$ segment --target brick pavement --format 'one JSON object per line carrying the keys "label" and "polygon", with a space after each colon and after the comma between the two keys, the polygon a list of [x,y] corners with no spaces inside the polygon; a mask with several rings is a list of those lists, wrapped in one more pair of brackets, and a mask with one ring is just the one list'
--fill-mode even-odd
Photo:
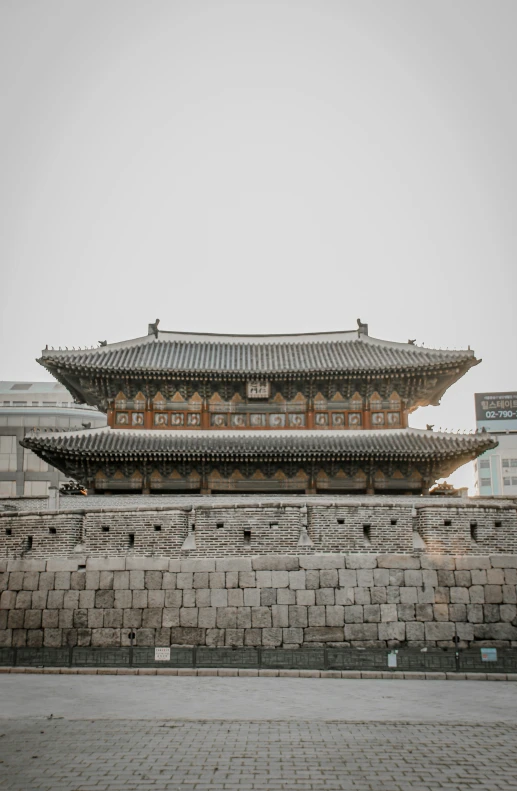
{"label": "brick pavement", "polygon": [[182,721],[23,719],[0,723],[0,790],[5,791],[223,791],[349,791],[435,791],[440,788],[449,791],[493,791],[517,789],[517,724],[499,723],[470,724],[303,721]]}

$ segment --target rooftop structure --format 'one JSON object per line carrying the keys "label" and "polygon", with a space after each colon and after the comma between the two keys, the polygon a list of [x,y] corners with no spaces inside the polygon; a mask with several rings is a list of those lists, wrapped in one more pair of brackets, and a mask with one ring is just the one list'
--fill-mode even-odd
{"label": "rooftop structure", "polygon": [[95,491],[190,492],[245,491],[262,492],[392,492],[425,493],[435,481],[497,444],[487,435],[451,435],[408,429],[408,414],[419,406],[438,403],[445,390],[480,361],[469,350],[439,350],[370,338],[366,323],[354,331],[295,335],[213,335],[159,331],[156,320],[145,337],[83,350],[44,350],[39,362],[72,392],[77,402],[95,405],[107,413],[108,428],[64,433],[33,433],[22,444]]}

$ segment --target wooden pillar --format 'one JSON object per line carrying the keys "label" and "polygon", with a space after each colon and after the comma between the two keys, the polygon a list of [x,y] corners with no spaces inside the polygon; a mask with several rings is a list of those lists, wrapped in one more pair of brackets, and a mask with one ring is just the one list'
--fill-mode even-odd
{"label": "wooden pillar", "polygon": [[369,406],[363,410],[363,428],[366,429],[370,429],[371,427],[371,414]]}
{"label": "wooden pillar", "polygon": [[408,426],[408,410],[402,407],[401,412],[401,427],[403,428],[407,428]]}
{"label": "wooden pillar", "polygon": [[210,415],[208,409],[208,405],[206,397],[203,397],[201,415],[201,429],[209,429],[209,419]]}
{"label": "wooden pillar", "polygon": [[113,407],[109,407],[107,411],[107,424],[110,428],[115,426],[115,411]]}

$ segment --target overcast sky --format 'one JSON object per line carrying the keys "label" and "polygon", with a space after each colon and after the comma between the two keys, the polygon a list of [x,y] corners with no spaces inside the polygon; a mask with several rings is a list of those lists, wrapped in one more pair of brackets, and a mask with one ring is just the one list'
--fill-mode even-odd
{"label": "overcast sky", "polygon": [[[240,0],[236,2],[209,0],[0,0],[0,178],[1,346],[0,379],[49,379],[34,360],[45,345],[84,346],[142,336],[157,316],[163,329],[239,333],[305,332],[355,328],[358,316],[369,325],[372,336],[401,341],[412,338],[431,347],[473,348],[484,361],[447,393],[440,406],[413,414],[412,426],[474,428],[474,391],[517,390],[516,77],[516,0]],[[472,481],[467,468],[451,479],[461,485]]]}

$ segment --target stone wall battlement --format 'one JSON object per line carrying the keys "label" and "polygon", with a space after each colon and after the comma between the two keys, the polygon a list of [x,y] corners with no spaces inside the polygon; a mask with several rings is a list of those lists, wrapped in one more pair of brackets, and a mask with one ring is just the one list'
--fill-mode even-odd
{"label": "stone wall battlement", "polygon": [[338,553],[381,554],[418,554],[422,553],[480,555],[517,553],[517,503],[503,500],[496,502],[449,498],[445,501],[415,498],[342,499],[330,503],[312,500],[218,501],[214,497],[172,505],[139,507],[132,502],[125,507],[69,508],[60,512],[24,510],[0,513],[0,558],[36,558],[67,557],[78,553],[90,556],[164,556],[172,558],[290,554]]}

